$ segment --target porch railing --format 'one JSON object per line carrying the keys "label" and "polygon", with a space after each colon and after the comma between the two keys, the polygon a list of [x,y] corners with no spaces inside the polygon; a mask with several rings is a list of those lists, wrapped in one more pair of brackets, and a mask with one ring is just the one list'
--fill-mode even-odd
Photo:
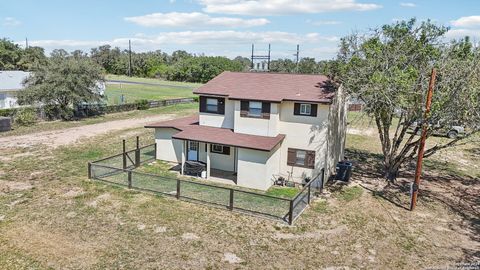
{"label": "porch railing", "polygon": [[100,180],[107,183],[123,186],[133,189],[174,197],[177,199],[200,203],[249,214],[257,215],[286,222],[291,225],[298,218],[311,202],[315,196],[321,192],[323,185],[323,170],[312,180],[308,182],[294,198],[290,199],[244,190],[238,188],[221,186],[189,180],[135,171],[136,167],[156,159],[156,144],[140,147],[137,137],[137,148],[127,151],[124,144],[122,153],[88,163],[88,175],[90,179]]}

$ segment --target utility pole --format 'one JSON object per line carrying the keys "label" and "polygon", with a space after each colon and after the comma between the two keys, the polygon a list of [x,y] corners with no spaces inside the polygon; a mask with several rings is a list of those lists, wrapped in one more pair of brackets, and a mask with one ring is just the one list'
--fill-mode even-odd
{"label": "utility pole", "polygon": [[271,50],[271,44],[269,44],[268,47],[268,55],[267,66],[267,70],[270,71],[270,66]]}
{"label": "utility pole", "polygon": [[29,47],[28,43],[28,39],[26,36],[25,41],[25,48],[28,49]]}
{"label": "utility pole", "polygon": [[131,78],[132,74],[132,63],[131,52],[132,54],[131,49],[131,40],[129,40],[129,61],[128,72],[128,76],[130,76]]}
{"label": "utility pole", "polygon": [[299,44],[297,44],[296,53],[294,55],[296,58],[296,66],[295,68],[297,74],[298,72],[299,56],[300,51],[299,46]]}
{"label": "utility pole", "polygon": [[418,151],[418,155],[415,174],[415,178],[414,182],[411,187],[411,198],[410,211],[413,211],[415,208],[417,203],[417,199],[420,181],[422,169],[423,158],[425,146],[426,138],[428,127],[428,120],[430,112],[434,87],[436,78],[436,71],[434,67],[432,71],[427,94],[426,105],[424,116],[422,124],[422,131],[420,141],[420,145]]}
{"label": "utility pole", "polygon": [[254,67],[254,44],[252,44],[252,48],[251,61],[251,68],[253,71]]}

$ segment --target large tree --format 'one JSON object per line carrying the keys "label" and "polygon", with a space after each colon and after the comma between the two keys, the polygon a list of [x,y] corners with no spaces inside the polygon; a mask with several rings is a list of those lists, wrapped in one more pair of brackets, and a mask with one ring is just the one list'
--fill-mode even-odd
{"label": "large tree", "polygon": [[26,104],[34,105],[40,104],[55,108],[61,118],[65,120],[71,119],[72,115],[72,106],[84,102],[94,102],[100,100],[99,82],[103,82],[104,78],[100,67],[88,58],[70,56],[65,50],[55,50],[49,59],[47,64],[38,68],[25,82],[25,89],[18,92],[18,100],[21,105]]}
{"label": "large tree", "polygon": [[[418,23],[413,19],[390,25],[386,25],[365,35],[354,34],[343,39],[338,59],[340,66],[339,79],[349,93],[365,102],[365,112],[374,118],[381,143],[384,160],[385,177],[391,181],[395,180],[401,167],[416,158],[419,145],[419,138],[417,134],[423,124],[428,128],[427,139],[441,130],[450,129],[452,125],[461,125],[466,127],[466,134],[442,143],[435,144],[426,150],[424,156],[429,157],[441,149],[454,146],[465,141],[480,130],[480,50],[472,45],[468,38],[458,41],[447,42],[445,36],[448,29],[434,24],[429,21]],[[427,119],[423,119],[423,111],[430,74],[434,67],[438,72],[431,112]],[[408,132],[413,125],[413,132]]]}

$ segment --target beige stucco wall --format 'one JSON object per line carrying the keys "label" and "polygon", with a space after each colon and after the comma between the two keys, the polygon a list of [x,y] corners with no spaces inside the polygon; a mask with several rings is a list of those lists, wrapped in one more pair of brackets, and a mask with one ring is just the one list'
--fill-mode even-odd
{"label": "beige stucco wall", "polygon": [[183,141],[174,139],[173,140],[171,136],[179,132],[178,130],[170,128],[155,128],[155,141],[157,145],[157,159],[166,161],[175,162],[181,162],[182,145]]}
{"label": "beige stucco wall", "polygon": [[234,127],[234,117],[235,101],[227,99],[225,99],[225,114],[223,115],[208,113],[200,112],[199,115],[199,121],[200,125],[216,127],[233,129]]}
{"label": "beige stucco wall", "polygon": [[263,190],[267,190],[273,183],[272,175],[277,171],[278,165],[278,159],[279,153],[278,148],[274,149],[275,151],[270,152],[239,148],[238,151],[238,164],[237,185],[244,187],[253,188]]}
{"label": "beige stucco wall", "polygon": [[279,104],[275,103],[271,103],[270,115],[270,119],[266,119],[246,117],[240,117],[241,106],[241,101],[235,101],[234,122],[234,130],[236,133],[240,133],[256,135],[265,136],[275,137],[279,134],[278,130],[279,112]]}
{"label": "beige stucco wall", "polygon": [[[325,154],[327,147],[327,142],[326,138],[327,132],[327,125],[329,110],[329,106],[318,104],[317,117],[293,115],[294,102],[282,102],[280,113],[279,132],[286,135],[281,147],[280,170],[280,175],[288,179],[298,182],[302,182],[305,177],[315,178],[324,166]],[[315,168],[312,169],[287,165],[288,148],[293,148],[307,150],[312,150],[316,152],[315,163]]]}
{"label": "beige stucco wall", "polygon": [[[235,156],[235,149],[234,147],[230,147],[230,155],[225,155],[212,152],[210,152],[210,154],[211,168],[223,170],[228,171],[234,171],[235,167],[234,168]],[[205,147],[206,143],[199,143],[199,161],[206,162],[207,160],[207,156],[206,149]]]}

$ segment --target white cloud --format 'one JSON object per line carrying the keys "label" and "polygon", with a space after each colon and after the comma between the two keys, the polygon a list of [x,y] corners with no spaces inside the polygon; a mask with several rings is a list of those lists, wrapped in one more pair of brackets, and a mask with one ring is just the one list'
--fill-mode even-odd
{"label": "white cloud", "polygon": [[407,7],[412,8],[418,6],[414,3],[408,2],[402,2],[401,1],[400,6],[405,7]]}
{"label": "white cloud", "polygon": [[370,3],[359,3],[355,0],[197,0],[200,4],[204,6],[203,11],[210,13],[241,14],[242,15],[256,15],[260,14],[265,15],[293,14],[298,13],[317,13],[337,11],[344,11],[348,10],[363,11],[372,10],[381,8],[381,5]]}
{"label": "white cloud", "polygon": [[467,17],[462,17],[456,20],[451,21],[451,24],[454,26],[461,27],[465,27],[480,26],[480,16],[465,16]]}
{"label": "white cloud", "polygon": [[[170,46],[179,45],[202,45],[205,47],[212,45],[216,45],[220,46],[257,43],[288,44],[315,44],[319,42],[327,43],[328,42],[338,42],[339,38],[334,36],[323,36],[317,33],[300,34],[276,31],[266,32],[236,31],[184,31],[180,32],[167,32],[152,36],[140,34],[130,39],[135,46],[148,50],[158,48],[158,46],[166,45]],[[118,38],[111,40],[88,41],[76,40],[33,40],[29,41],[30,45],[45,47],[49,49],[58,48],[66,48],[70,49],[79,48],[89,48],[105,44],[109,44],[112,46],[127,47],[129,38]]]}
{"label": "white cloud", "polygon": [[323,20],[315,21],[307,20],[307,24],[308,23],[312,25],[318,26],[325,25],[337,25],[342,23],[342,22],[334,20]]}
{"label": "white cloud", "polygon": [[20,21],[12,17],[5,17],[3,20],[2,25],[6,27],[11,27],[18,26],[22,23]]}
{"label": "white cloud", "polygon": [[246,19],[227,17],[212,17],[206,14],[197,12],[187,13],[172,12],[170,13],[156,13],[133,17],[126,17],[125,20],[142,26],[151,27],[194,27],[211,26],[234,27],[251,27],[264,25],[270,23],[269,20],[263,18],[255,19]]}
{"label": "white cloud", "polygon": [[480,38],[480,29],[452,29],[446,33],[446,37],[452,39],[458,39],[463,38],[466,36],[468,36],[478,41]]}

